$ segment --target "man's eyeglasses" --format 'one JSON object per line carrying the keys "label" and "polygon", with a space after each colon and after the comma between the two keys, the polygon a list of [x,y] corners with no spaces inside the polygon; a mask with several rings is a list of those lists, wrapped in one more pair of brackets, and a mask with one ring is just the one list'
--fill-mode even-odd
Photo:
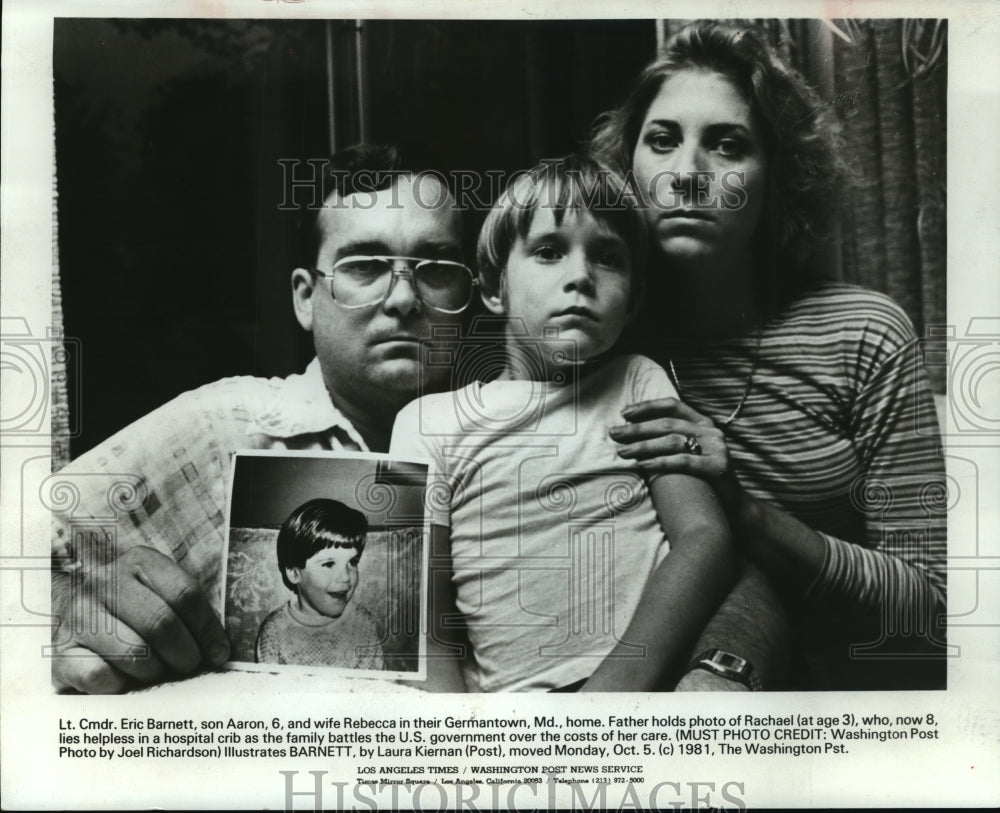
{"label": "man's eyeglasses", "polygon": [[470,269],[461,263],[447,260],[436,260],[399,256],[349,256],[336,261],[329,272],[313,268],[314,273],[330,280],[331,296],[338,305],[347,309],[358,309],[378,305],[387,299],[397,277],[408,280],[422,303],[440,312],[454,314],[463,312],[472,301],[474,289],[478,283]]}

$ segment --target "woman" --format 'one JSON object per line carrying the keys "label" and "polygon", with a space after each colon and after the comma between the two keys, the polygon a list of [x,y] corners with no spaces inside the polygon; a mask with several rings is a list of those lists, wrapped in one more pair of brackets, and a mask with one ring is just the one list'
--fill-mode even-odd
{"label": "woman", "polygon": [[942,686],[945,540],[944,471],[933,401],[922,369],[917,338],[902,310],[884,295],[824,280],[808,270],[845,172],[837,154],[836,128],[819,99],[754,33],[716,23],[701,21],[679,32],[666,44],[663,57],[645,70],[621,107],[597,121],[590,148],[608,162],[630,171],[644,200],[654,248],[638,350],[658,360],[670,372],[681,399],[638,404],[625,412],[626,424],[610,430],[621,455],[652,471],[692,473],[712,482],[726,506],[735,537],[783,596],[799,632],[797,688],[905,688]]}

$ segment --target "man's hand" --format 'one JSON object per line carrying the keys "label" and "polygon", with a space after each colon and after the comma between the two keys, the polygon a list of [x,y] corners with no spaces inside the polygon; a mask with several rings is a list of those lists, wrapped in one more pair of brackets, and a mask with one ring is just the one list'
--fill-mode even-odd
{"label": "man's hand", "polygon": [[149,547],[136,546],[109,563],[71,571],[53,572],[52,592],[53,613],[57,618],[53,639],[54,651],[53,681],[58,690],[74,689],[86,693],[119,693],[138,684],[149,684],[188,674],[203,665],[219,666],[229,658],[229,647],[225,631],[198,583],[168,557]]}

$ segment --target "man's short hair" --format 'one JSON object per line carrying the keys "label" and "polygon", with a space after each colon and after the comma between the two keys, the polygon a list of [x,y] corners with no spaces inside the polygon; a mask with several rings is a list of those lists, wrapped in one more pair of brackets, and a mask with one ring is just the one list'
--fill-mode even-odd
{"label": "man's short hair", "polygon": [[[395,143],[378,144],[364,143],[352,145],[330,156],[321,172],[323,203],[335,192],[340,199],[356,193],[376,192],[389,188],[400,175],[430,174],[434,176],[451,191],[449,174],[444,171],[436,155],[424,145],[415,141],[402,141]],[[314,267],[325,236],[318,216],[323,209],[310,206],[305,211],[299,265],[305,268]]]}
{"label": "man's short hair", "polygon": [[363,553],[368,529],[368,521],[363,513],[333,499],[319,498],[307,501],[292,511],[279,530],[276,546],[278,563],[285,586],[294,593],[298,590],[287,578],[287,568],[304,568],[307,560],[322,550],[329,548],[356,548],[359,556]]}

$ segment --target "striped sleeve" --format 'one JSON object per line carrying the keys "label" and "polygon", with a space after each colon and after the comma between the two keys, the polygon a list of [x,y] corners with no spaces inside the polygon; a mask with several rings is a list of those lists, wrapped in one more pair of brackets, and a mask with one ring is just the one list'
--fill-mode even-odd
{"label": "striped sleeve", "polygon": [[860,609],[879,609],[902,624],[924,630],[936,613],[944,611],[946,539],[946,491],[941,443],[933,398],[921,363],[919,344],[905,316],[892,302],[872,309],[858,345],[855,395],[850,412],[850,428],[863,474],[851,485],[851,504],[864,517],[865,539],[859,546],[823,533],[827,546],[826,565],[811,590],[812,598],[840,598]]}

